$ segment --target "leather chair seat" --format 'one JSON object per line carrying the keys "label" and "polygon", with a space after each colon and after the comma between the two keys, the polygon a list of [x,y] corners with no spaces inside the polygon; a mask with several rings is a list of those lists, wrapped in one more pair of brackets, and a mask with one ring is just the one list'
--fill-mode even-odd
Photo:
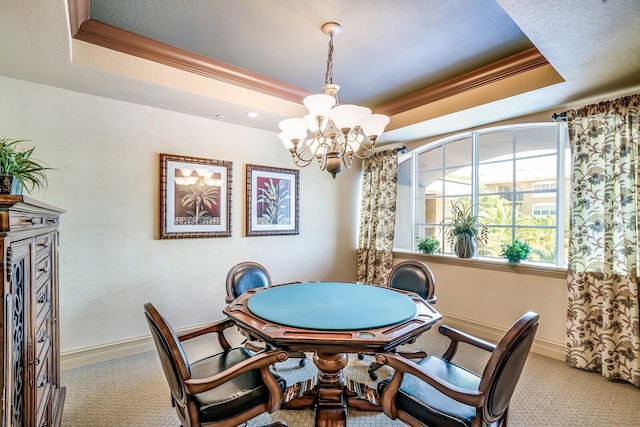
{"label": "leather chair seat", "polygon": [[[198,403],[201,421],[203,423],[223,420],[242,412],[247,408],[252,408],[269,400],[269,393],[263,381],[259,370],[254,370],[243,374],[211,390],[194,395],[194,400]],[[225,371],[243,361],[251,358],[253,354],[244,348],[233,348],[227,352],[214,355],[193,363],[189,367],[192,379],[206,378]],[[286,387],[285,380],[277,374],[273,374],[284,393]]]}
{"label": "leather chair seat", "polygon": [[[476,408],[461,403],[443,394],[425,382],[418,379],[412,375],[405,375],[396,398],[396,405],[399,410],[412,414],[420,422],[425,425],[432,425],[442,427],[453,427],[470,426],[473,419],[476,415]],[[476,374],[459,366],[437,357],[429,356],[416,363],[423,369],[437,377],[441,378],[458,387],[471,390],[478,390],[481,378]],[[378,389],[379,395],[389,383],[389,379],[379,382]]]}

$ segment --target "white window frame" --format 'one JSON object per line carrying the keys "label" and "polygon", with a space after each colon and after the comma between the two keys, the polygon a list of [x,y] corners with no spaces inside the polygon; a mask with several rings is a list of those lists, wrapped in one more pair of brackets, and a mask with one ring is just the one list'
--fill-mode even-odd
{"label": "white window frame", "polygon": [[[417,252],[416,244],[418,225],[416,218],[417,189],[418,189],[417,177],[418,161],[420,154],[440,146],[444,148],[446,144],[466,138],[471,138],[472,150],[471,158],[472,170],[472,184],[473,188],[471,198],[472,205],[477,206],[479,197],[478,184],[478,142],[479,136],[485,133],[507,130],[513,130],[530,127],[556,127],[556,157],[557,161],[556,176],[565,179],[565,151],[568,146],[568,137],[566,123],[528,123],[487,128],[453,135],[424,145],[402,155],[398,159],[400,164],[409,161],[411,170],[411,202],[410,213],[413,225],[411,238],[412,244],[411,251]],[[548,193],[538,193],[546,195],[543,197],[555,197],[556,215],[556,259],[554,265],[559,266],[566,266],[564,237],[565,231],[564,223],[565,215],[564,201],[565,197],[565,186],[563,180],[560,184],[557,179],[555,191]],[[400,252],[409,248],[393,248]],[[512,223],[511,228],[516,229],[516,224]],[[544,265],[550,265],[550,263],[539,262]],[[539,181],[545,183],[554,181]],[[530,192],[535,197],[536,192]]]}

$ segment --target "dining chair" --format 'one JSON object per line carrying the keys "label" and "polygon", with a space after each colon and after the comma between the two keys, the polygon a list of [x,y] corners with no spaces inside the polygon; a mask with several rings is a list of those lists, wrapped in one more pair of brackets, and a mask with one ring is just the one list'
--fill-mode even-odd
{"label": "dining chair", "polygon": [[[539,314],[528,311],[510,328],[497,345],[444,325],[439,327],[439,332],[450,339],[450,344],[442,357],[429,356],[415,363],[395,353],[380,353],[375,356],[377,361],[394,369],[393,376],[380,382],[377,388],[380,395],[379,402],[387,416],[392,419],[399,419],[412,426],[460,426],[475,427],[488,426],[495,427],[507,425],[509,404],[531,348],[538,326]],[[465,343],[491,353],[481,375],[452,362],[460,343]]]}
{"label": "dining chair", "polygon": [[[435,277],[428,265],[421,261],[410,260],[399,263],[393,267],[387,281],[387,287],[415,292],[430,304],[435,304],[437,300],[435,293]],[[426,352],[419,350],[413,350],[411,351],[398,351],[399,354],[406,358],[413,359],[421,359],[427,356]],[[368,373],[372,380],[377,380],[378,377],[376,372],[382,365],[376,361],[369,364]],[[360,354],[357,356],[362,359]]]}
{"label": "dining chair", "polygon": [[[266,268],[257,262],[245,261],[237,264],[230,269],[227,275],[226,282],[226,288],[227,292],[226,301],[228,305],[235,299],[248,290],[258,288],[272,286],[271,278]],[[255,337],[248,337],[244,344],[247,348],[255,352],[261,351],[268,348]],[[290,358],[300,358],[299,367],[304,367],[306,364],[306,353],[297,351],[288,353]]]}
{"label": "dining chair", "polygon": [[[195,427],[203,425],[222,427],[230,427],[239,425],[265,412],[271,413],[279,410],[286,387],[285,380],[270,370],[271,364],[286,360],[288,355],[285,351],[277,349],[255,354],[243,347],[232,348],[224,336],[224,330],[235,325],[228,319],[217,322],[192,332],[177,336],[170,325],[151,303],[145,303],[144,308],[145,316],[154,341],[171,394],[171,402],[175,409],[183,427]],[[181,342],[210,333],[216,334],[222,351],[194,362],[188,361]],[[287,426],[285,422],[277,422],[264,427]]]}

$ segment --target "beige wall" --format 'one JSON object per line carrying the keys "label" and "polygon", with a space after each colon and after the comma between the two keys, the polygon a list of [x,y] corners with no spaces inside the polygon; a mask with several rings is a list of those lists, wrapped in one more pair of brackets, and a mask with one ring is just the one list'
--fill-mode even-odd
{"label": "beige wall", "polygon": [[394,263],[409,259],[420,259],[428,264],[435,276],[437,301],[435,307],[444,317],[445,322],[492,340],[497,340],[521,315],[530,310],[540,314],[540,322],[533,351],[558,359],[563,359],[566,327],[566,276],[557,271],[552,277],[524,273],[525,269],[495,263],[495,269],[486,268],[492,264],[488,261],[466,260],[445,260],[439,261],[437,256],[432,257],[415,254],[395,253]]}
{"label": "beige wall", "polygon": [[[45,194],[33,193],[33,197],[66,210],[60,228],[61,350],[65,352],[129,340],[149,334],[142,315],[142,304],[150,300],[168,317],[176,328],[199,324],[221,318],[225,292],[224,281],[227,272],[235,263],[246,260],[258,261],[268,268],[275,282],[302,280],[355,280],[357,217],[360,172],[356,170],[341,173],[335,180],[314,165],[301,170],[300,235],[294,236],[244,237],[245,163],[294,168],[275,132],[267,132],[148,107],[0,77],[0,137],[31,140],[36,147],[35,157],[58,169],[50,172],[50,186]],[[159,152],[233,161],[233,234],[232,238],[158,240],[158,184]]]}

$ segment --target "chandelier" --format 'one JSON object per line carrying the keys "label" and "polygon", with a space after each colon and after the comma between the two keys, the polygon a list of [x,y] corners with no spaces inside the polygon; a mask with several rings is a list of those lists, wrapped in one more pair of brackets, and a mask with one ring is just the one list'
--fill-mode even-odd
{"label": "chandelier", "polygon": [[338,98],[339,85],[333,83],[333,36],[339,33],[342,27],[338,23],[330,22],[321,27],[323,33],[329,36],[328,59],[323,94],[314,94],[306,97],[303,102],[310,113],[302,118],[291,118],[281,121],[279,126],[282,131],[279,136],[286,148],[291,152],[293,161],[298,167],[306,167],[316,158],[321,170],[327,170],[334,178],[345,166],[348,170],[352,164],[353,157],[364,159],[371,157],[374,153],[376,140],[390,121],[388,116],[380,114],[373,114],[369,108],[349,104],[339,105]]}

